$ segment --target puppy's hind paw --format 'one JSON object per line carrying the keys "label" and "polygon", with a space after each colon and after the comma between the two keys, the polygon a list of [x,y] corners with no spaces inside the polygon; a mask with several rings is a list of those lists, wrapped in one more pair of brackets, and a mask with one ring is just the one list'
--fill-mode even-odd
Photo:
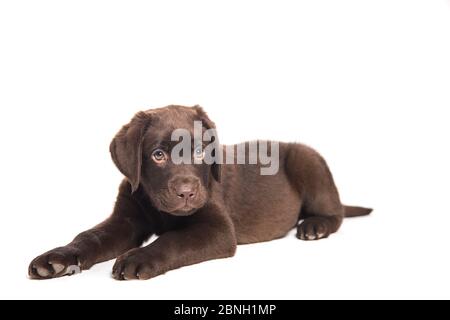
{"label": "puppy's hind paw", "polygon": [[326,218],[318,217],[312,217],[306,219],[298,226],[297,231],[297,238],[307,241],[313,240],[317,240],[328,237],[330,233],[330,227],[328,222]]}

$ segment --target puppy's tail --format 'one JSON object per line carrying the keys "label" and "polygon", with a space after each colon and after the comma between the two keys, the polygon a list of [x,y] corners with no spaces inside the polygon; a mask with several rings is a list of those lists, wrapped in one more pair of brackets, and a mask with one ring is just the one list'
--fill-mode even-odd
{"label": "puppy's tail", "polygon": [[369,215],[373,210],[374,209],[361,207],[353,206],[344,206],[345,212],[345,217],[355,217]]}

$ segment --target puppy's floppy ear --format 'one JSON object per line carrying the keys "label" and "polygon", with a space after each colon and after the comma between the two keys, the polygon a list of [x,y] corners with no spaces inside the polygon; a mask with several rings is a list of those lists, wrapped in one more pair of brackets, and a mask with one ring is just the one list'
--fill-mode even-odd
{"label": "puppy's floppy ear", "polygon": [[[197,105],[196,104],[193,108],[196,112],[203,124],[206,129],[212,129],[216,130],[216,128],[215,124],[208,116],[201,106]],[[211,171],[212,175],[217,182],[221,182],[221,170],[222,168],[220,163],[214,162],[211,167]],[[216,134],[213,142],[215,145],[215,150],[216,150],[220,151],[221,149],[217,134]],[[214,156],[217,162],[217,160],[219,155],[218,154],[214,154],[211,156]]]}
{"label": "puppy's floppy ear", "polygon": [[132,188],[132,192],[136,191],[139,185],[141,171],[142,155],[142,146],[143,138],[150,124],[151,116],[145,112],[138,112],[132,119],[129,124],[123,126],[113,139],[110,145],[110,150],[113,161],[121,173],[124,174],[130,183]]}

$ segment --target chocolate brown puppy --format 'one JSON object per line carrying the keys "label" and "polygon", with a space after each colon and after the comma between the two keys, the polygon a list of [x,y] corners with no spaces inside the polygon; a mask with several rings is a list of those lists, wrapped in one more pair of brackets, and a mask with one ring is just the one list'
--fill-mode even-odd
{"label": "chocolate brown puppy", "polygon": [[[258,156],[254,163],[238,164],[239,150],[244,150],[244,158],[252,158],[251,142],[231,147],[218,146],[217,136],[211,138],[211,153],[216,161],[208,163],[204,157],[207,147],[204,141],[192,141],[192,152],[182,151],[184,157],[195,160],[191,163],[176,163],[173,154],[179,140],[173,139],[173,132],[178,128],[195,135],[195,121],[201,121],[202,134],[216,127],[200,107],[170,106],[138,113],[117,134],[110,145],[112,159],[125,178],[121,184],[113,212],[108,219],[91,229],[80,234],[68,245],[51,250],[34,259],[29,266],[29,276],[34,279],[48,279],[72,273],[78,267],[84,270],[99,262],[117,258],[112,273],[114,278],[120,280],[153,278],[170,270],[212,259],[224,258],[233,256],[237,245],[266,241],[283,237],[293,228],[297,228],[297,238],[304,240],[316,240],[327,237],[338,230],[344,217],[370,214],[371,209],[345,206],[341,204],[336,186],[326,163],[318,153],[305,145],[293,143],[280,143],[267,149],[273,154],[277,151],[277,171],[267,175],[261,174],[265,164]],[[156,240],[146,247],[140,247],[151,235],[159,235]],[[224,158],[235,160],[233,164],[222,164]],[[222,158],[217,156],[222,152]]]}

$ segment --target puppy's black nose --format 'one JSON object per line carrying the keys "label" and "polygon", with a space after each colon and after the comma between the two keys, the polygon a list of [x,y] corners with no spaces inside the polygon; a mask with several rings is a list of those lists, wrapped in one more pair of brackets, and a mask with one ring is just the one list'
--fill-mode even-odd
{"label": "puppy's black nose", "polygon": [[196,191],[193,184],[191,183],[181,183],[181,184],[175,187],[175,189],[176,193],[179,198],[190,199],[195,197]]}

